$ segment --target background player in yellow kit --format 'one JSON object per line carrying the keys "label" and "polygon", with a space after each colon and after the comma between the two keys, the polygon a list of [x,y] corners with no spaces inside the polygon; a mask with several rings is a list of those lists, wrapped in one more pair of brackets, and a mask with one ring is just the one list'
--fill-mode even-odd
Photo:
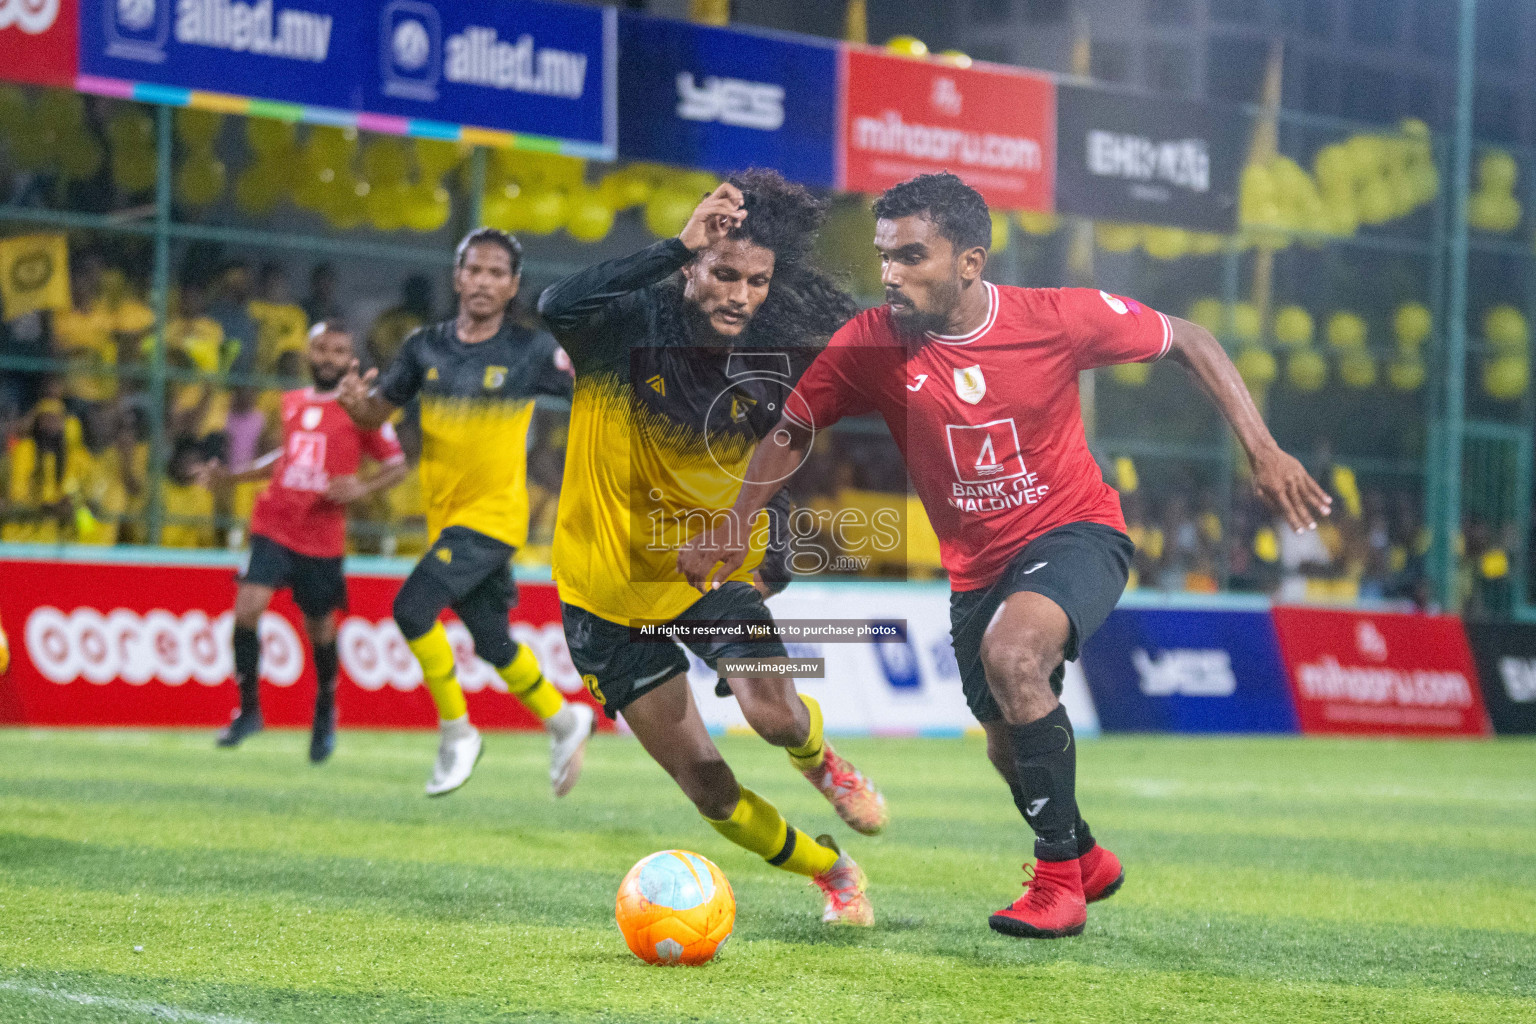
{"label": "background player in yellow kit", "polygon": [[466,236],[457,249],[454,280],[460,308],[456,317],[413,332],[383,374],[350,372],[341,384],[340,403],[360,426],[378,425],[418,395],[421,401],[422,477],[430,545],[394,600],[394,618],[420,665],[439,714],[442,733],[438,757],[425,791],[432,797],[450,792],[466,783],[482,750],[481,736],[469,721],[465,698],[455,676],[453,652],[438,615],[451,606],[470,631],[478,655],[493,666],[515,696],[543,721],[551,739],[551,783],[558,797],[575,785],[594,716],[589,706],[568,703],[542,673],[531,649],[509,638],[509,614],[517,596],[509,560],[528,535],[526,467],[527,435],[537,393],[568,397],[573,387],[564,356],[552,336],[515,323],[506,313],[520,286],[521,246],[511,235],[483,227]]}

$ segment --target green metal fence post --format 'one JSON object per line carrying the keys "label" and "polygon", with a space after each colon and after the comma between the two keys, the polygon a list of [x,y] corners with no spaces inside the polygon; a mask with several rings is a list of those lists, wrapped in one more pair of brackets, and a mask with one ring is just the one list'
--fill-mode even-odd
{"label": "green metal fence post", "polygon": [[152,296],[151,300],[155,319],[154,340],[149,370],[150,398],[151,453],[148,486],[148,543],[160,544],[164,516],[163,483],[169,459],[165,413],[167,385],[166,360],[170,294],[170,239],[173,131],[173,110],[166,105],[157,108],[156,154],[157,158]]}
{"label": "green metal fence post", "polygon": [[1468,266],[1468,184],[1470,173],[1473,101],[1475,81],[1475,32],[1476,0],[1461,0],[1458,39],[1458,72],[1451,175],[1452,192],[1444,364],[1444,413],[1439,438],[1441,453],[1440,505],[1433,518],[1432,564],[1439,602],[1445,610],[1454,610],[1456,594],[1456,569],[1455,538],[1460,528],[1461,482],[1465,409],[1466,315]]}
{"label": "green metal fence post", "polygon": [[482,226],[483,200],[487,175],[487,163],[488,151],[486,147],[476,145],[471,154],[469,164],[469,194],[467,207],[469,224],[468,230],[472,231]]}

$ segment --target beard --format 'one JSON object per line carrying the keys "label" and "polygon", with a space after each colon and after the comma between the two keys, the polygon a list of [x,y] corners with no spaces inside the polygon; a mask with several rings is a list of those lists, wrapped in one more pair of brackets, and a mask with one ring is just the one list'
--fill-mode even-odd
{"label": "beard", "polygon": [[960,281],[958,277],[940,287],[934,288],[931,293],[932,306],[927,309],[920,308],[903,292],[887,289],[886,302],[902,302],[905,306],[905,312],[892,314],[892,322],[905,334],[920,336],[926,333],[942,334],[948,326],[950,315],[960,299]]}
{"label": "beard", "polygon": [[323,370],[311,362],[309,368],[311,379],[319,391],[329,391],[335,389],[344,375],[344,371],[335,371]]}

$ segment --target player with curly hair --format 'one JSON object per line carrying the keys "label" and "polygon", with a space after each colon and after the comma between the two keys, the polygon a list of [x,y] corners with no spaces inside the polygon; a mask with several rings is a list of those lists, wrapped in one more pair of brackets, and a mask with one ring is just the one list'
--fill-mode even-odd
{"label": "player with curly hair", "polygon": [[[825,208],[809,192],[770,171],[749,171],[732,177],[701,202],[680,234],[625,257],[601,263],[548,288],[538,309],[571,358],[577,374],[552,560],[571,657],[594,698],[626,723],[717,832],[779,867],[810,877],[826,896],[824,922],[872,924],[863,871],[827,835],[814,840],[788,823],[771,803],[739,784],[708,735],[687,681],[687,654],[669,635],[639,636],[630,627],[659,623],[696,630],[682,641],[714,669],[720,659],[786,657],[781,640],[740,635],[746,623],[773,623],[763,595],[786,576],[763,564],[766,528],[758,520],[752,556],[722,587],[702,597],[684,579],[675,565],[678,546],[734,502],[744,468],[760,440],[773,429],[794,382],[833,332],[858,310],[852,300],[812,265],[809,252]],[[792,763],[828,798],[845,822],[866,835],[881,831],[887,819],[882,796],[823,737],[820,707],[787,677],[725,679],[716,693],[735,696],[750,726],[769,743],[786,748]]]}

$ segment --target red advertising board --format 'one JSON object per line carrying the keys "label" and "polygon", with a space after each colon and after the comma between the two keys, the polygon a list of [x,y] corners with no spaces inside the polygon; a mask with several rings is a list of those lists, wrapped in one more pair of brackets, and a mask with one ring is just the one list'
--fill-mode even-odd
{"label": "red advertising board", "polygon": [[1303,733],[1487,736],[1489,728],[1472,655],[1461,620],[1451,616],[1382,613],[1276,606],[1272,614]]}
{"label": "red advertising board", "polygon": [[0,79],[70,88],[74,87],[78,66],[78,0],[0,0]]}
{"label": "red advertising board", "polygon": [[1051,210],[1053,206],[1055,158],[1055,84],[1046,77],[994,66],[961,68],[939,62],[902,58],[871,50],[848,48],[844,55],[838,181],[844,190],[874,193],[919,174],[947,170],[956,173],[999,209]]}
{"label": "red advertising board", "polygon": [[[227,722],[238,699],[232,681],[233,571],[227,567],[0,560],[0,618],[9,634],[12,665],[0,682],[0,724],[123,726],[216,726]],[[391,618],[391,603],[402,579],[395,577],[349,576],[350,608],[340,619],[338,707],[342,727],[433,728],[437,719],[418,667]],[[287,595],[281,593],[261,622],[263,710],[268,725],[309,726],[316,680],[299,613]],[[589,700],[566,649],[555,590],[551,584],[524,584],[509,626],[515,638],[531,646],[550,680],[572,699]],[[536,720],[514,699],[489,665],[475,657],[467,630],[454,618],[447,622],[473,721],[482,728],[536,728]]]}

